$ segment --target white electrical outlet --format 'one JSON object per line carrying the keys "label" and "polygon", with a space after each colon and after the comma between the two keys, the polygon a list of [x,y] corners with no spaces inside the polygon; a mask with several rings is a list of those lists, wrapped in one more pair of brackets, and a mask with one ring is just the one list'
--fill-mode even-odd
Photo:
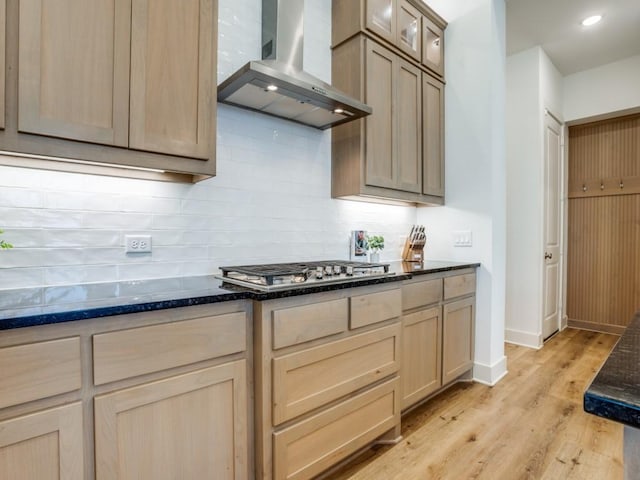
{"label": "white electrical outlet", "polygon": [[126,253],[147,253],[152,251],[152,244],[150,235],[125,235],[125,243]]}
{"label": "white electrical outlet", "polygon": [[469,230],[465,230],[463,231],[453,231],[453,245],[456,247],[472,247],[472,232]]}

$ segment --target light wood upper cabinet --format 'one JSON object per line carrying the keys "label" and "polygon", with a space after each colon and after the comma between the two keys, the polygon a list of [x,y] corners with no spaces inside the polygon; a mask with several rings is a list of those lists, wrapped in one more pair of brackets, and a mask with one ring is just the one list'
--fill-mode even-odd
{"label": "light wood upper cabinet", "polygon": [[[380,187],[393,188],[395,184],[395,174],[393,160],[395,156],[395,139],[397,135],[397,125],[393,113],[393,102],[395,95],[394,85],[396,80],[397,58],[393,53],[373,42],[366,41],[366,91],[365,100],[372,108],[375,113],[365,118],[366,130],[366,149],[368,153],[366,160],[366,184]],[[371,79],[376,79],[374,83]]]}
{"label": "light wood upper cabinet", "polygon": [[[333,50],[332,74],[333,84],[339,89],[372,106],[373,113],[364,119],[335,127],[332,131],[332,197],[375,201],[440,205],[444,203],[444,83],[439,79],[443,72],[443,30],[447,23],[422,2],[414,0],[333,0],[332,34]],[[431,43],[425,44],[425,35],[429,36]]]}
{"label": "light wood upper cabinet", "polygon": [[[0,150],[27,155],[19,159],[9,157],[0,159],[3,164],[175,181],[195,181],[215,175],[217,32],[217,0],[26,0],[9,4],[5,24],[18,26],[9,30],[6,46],[6,62],[2,62],[10,86],[17,82],[18,88],[8,91],[4,130],[0,130]],[[107,169],[105,165],[136,168]],[[50,160],[34,159],[29,155],[43,156]],[[0,0],[0,17],[6,0]]]}
{"label": "light wood upper cabinet", "polygon": [[365,103],[372,106],[373,114],[365,118],[366,140],[366,174],[365,183],[372,186],[417,193],[421,193],[422,173],[421,159],[422,151],[421,139],[422,114],[420,106],[421,90],[421,72],[417,67],[372,41],[366,39],[366,90]]}
{"label": "light wood upper cabinet", "polygon": [[422,63],[439,76],[444,78],[444,32],[442,28],[432,21],[425,17],[422,18]]}
{"label": "light wood upper cabinet", "polygon": [[444,197],[445,189],[444,140],[444,84],[423,71],[422,76],[422,98],[423,104],[422,155],[423,175],[422,186],[424,194],[429,195]]}
{"label": "light wood upper cabinet", "polygon": [[440,77],[444,77],[444,29],[447,23],[421,0],[333,0],[332,9],[333,14],[332,45],[336,47],[361,32],[390,48],[396,49],[412,61],[421,64]]}
{"label": "light wood upper cabinet", "polygon": [[131,148],[205,159],[210,155],[211,142],[215,142],[214,118],[208,107],[214,100],[214,77],[215,19],[214,2],[210,0],[132,0],[131,64],[131,109],[130,142]]}
{"label": "light wood upper cabinet", "polygon": [[413,6],[405,0],[365,0],[365,24],[367,29],[396,46],[416,60],[420,61],[422,44],[421,37],[422,33],[421,26],[421,20],[422,14]]}
{"label": "light wood upper cabinet", "polygon": [[372,107],[373,113],[361,120],[338,126],[332,130],[332,193],[334,197],[367,197],[417,203],[443,203],[441,198],[423,194],[423,134],[422,73],[419,67],[369,38],[359,35],[333,49],[333,77],[335,86],[360,99]]}
{"label": "light wood upper cabinet", "polygon": [[397,0],[366,0],[366,7],[365,20],[366,28],[370,30],[388,41],[393,43],[397,35],[396,6]]}
{"label": "light wood upper cabinet", "polygon": [[422,30],[421,26],[422,20],[422,15],[416,8],[406,1],[402,0],[398,2],[397,13],[397,35],[396,44],[402,51],[410,56],[417,61],[421,61],[422,37]]}
{"label": "light wood upper cabinet", "polygon": [[18,131],[119,146],[128,146],[129,60],[130,0],[87,1],[82,0],[20,0],[19,52],[19,104]]}
{"label": "light wood upper cabinet", "polygon": [[396,73],[395,104],[395,122],[397,126],[396,160],[397,164],[397,176],[395,183],[396,188],[410,192],[421,193],[422,187],[422,127],[421,92],[421,73],[419,69],[405,60],[399,59]]}
{"label": "light wood upper cabinet", "polygon": [[70,480],[84,480],[84,470],[83,418],[81,402],[78,402],[25,415],[0,422],[0,478],[5,479]]}

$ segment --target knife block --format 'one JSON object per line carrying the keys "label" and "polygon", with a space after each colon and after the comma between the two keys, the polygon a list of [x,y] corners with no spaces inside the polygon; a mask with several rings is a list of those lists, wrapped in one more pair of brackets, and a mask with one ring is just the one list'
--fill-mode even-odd
{"label": "knife block", "polygon": [[403,249],[402,258],[404,261],[411,262],[424,262],[424,244],[414,244],[412,245],[409,238],[407,238]]}

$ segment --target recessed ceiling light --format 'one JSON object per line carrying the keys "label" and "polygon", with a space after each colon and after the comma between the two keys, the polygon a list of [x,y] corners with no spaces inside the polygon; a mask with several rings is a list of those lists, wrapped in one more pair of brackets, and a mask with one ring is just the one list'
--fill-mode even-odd
{"label": "recessed ceiling light", "polygon": [[268,85],[266,88],[266,90],[271,92],[279,90],[277,89],[279,88],[275,85]]}
{"label": "recessed ceiling light", "polygon": [[594,15],[586,18],[581,22],[583,26],[591,26],[597,23],[602,19],[602,15]]}

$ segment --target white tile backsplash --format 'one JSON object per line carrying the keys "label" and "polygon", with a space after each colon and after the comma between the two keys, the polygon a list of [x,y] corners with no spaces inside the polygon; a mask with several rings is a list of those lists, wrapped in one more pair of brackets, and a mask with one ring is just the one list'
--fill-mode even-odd
{"label": "white tile backsplash", "polygon": [[[2,237],[16,246],[12,251],[0,251],[0,288],[56,287],[46,291],[47,302],[64,301],[67,308],[77,307],[82,294],[63,287],[81,283],[96,283],[213,274],[219,265],[348,258],[349,231],[358,228],[385,235],[386,243],[382,261],[399,260],[402,247],[400,239],[417,220],[414,207],[389,206],[331,199],[331,133],[221,104],[218,109],[217,177],[192,185],[14,168],[0,166],[0,229],[6,230]],[[218,80],[222,81],[249,60],[260,58],[261,0],[220,0]],[[304,69],[324,80],[331,81],[331,2],[324,0],[306,0]],[[152,254],[124,254],[124,237],[127,233],[152,235]],[[22,297],[2,300],[0,316],[10,311],[36,313],[35,303],[46,299]],[[111,294],[95,287],[87,301],[96,307],[101,304],[99,296]],[[43,304],[40,311],[60,311],[60,306]]]}

